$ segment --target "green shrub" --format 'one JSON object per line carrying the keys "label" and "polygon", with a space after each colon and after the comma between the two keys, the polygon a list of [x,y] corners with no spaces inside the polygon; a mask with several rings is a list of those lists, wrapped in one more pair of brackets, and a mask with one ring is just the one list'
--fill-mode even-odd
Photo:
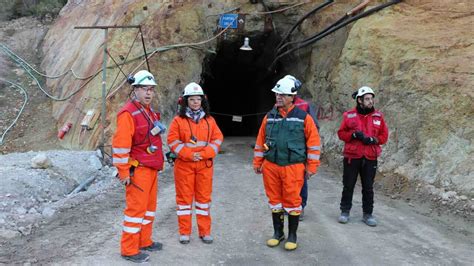
{"label": "green shrub", "polygon": [[11,19],[18,18],[24,16],[34,16],[42,18],[46,15],[49,14],[54,17],[58,14],[61,9],[67,2],[67,0],[13,0],[15,1],[7,0],[0,0],[0,19]]}
{"label": "green shrub", "polygon": [[67,0],[39,0],[37,4],[32,6],[29,10],[29,13],[34,16],[40,17],[44,17],[46,14],[50,14],[54,17],[58,14],[61,9],[67,2]]}

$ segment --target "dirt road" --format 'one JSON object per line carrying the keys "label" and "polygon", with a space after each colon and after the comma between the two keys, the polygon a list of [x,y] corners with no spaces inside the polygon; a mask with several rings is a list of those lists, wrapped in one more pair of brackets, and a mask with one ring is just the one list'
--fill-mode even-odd
{"label": "dirt road", "polygon": [[[283,247],[269,248],[264,243],[272,233],[270,212],[267,206],[261,176],[255,175],[251,169],[252,151],[250,147],[254,140],[250,138],[226,138],[223,148],[225,153],[216,160],[212,211],[214,244],[207,245],[198,240],[195,228],[189,245],[178,244],[177,223],[175,211],[174,186],[171,169],[167,168],[160,178],[158,210],[154,234],[156,240],[163,242],[164,250],[151,254],[150,264],[175,265],[267,265],[271,264],[354,265],[474,265],[472,250],[474,242],[472,225],[459,221],[448,225],[441,221],[421,214],[413,207],[404,202],[377,195],[375,213],[380,225],[372,229],[361,222],[360,197],[359,191],[354,196],[354,207],[350,223],[343,225],[337,223],[339,197],[341,190],[340,177],[323,166],[316,177],[310,180],[309,204],[306,210],[306,219],[300,224],[298,238],[299,248],[293,252],[286,252]],[[0,248],[0,263],[13,264],[20,263],[98,265],[124,265],[129,264],[120,258],[119,249],[123,203],[123,189],[116,183],[103,194],[91,197],[82,205],[59,213],[52,221],[42,226],[29,236],[14,240]]]}

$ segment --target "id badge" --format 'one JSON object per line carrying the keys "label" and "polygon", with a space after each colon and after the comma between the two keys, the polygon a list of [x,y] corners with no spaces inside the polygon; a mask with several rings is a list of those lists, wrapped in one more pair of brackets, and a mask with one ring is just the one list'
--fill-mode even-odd
{"label": "id badge", "polygon": [[155,136],[160,132],[160,128],[156,126],[149,132],[154,136]]}
{"label": "id badge", "polygon": [[166,128],[162,123],[158,121],[154,121],[154,127],[158,129],[158,134],[162,134],[165,133],[166,129]]}

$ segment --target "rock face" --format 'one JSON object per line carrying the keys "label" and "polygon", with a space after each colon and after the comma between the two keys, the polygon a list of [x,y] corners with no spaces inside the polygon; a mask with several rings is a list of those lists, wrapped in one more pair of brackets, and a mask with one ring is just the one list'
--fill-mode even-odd
{"label": "rock face", "polygon": [[[472,29],[474,8],[470,1],[438,0],[409,0],[362,19],[298,53],[295,62],[288,67],[305,82],[303,94],[312,96],[313,102],[320,106],[321,134],[323,139],[325,156],[330,164],[339,167],[343,143],[336,136],[342,112],[354,106],[350,94],[362,85],[371,86],[376,92],[376,107],[384,112],[391,134],[380,161],[380,170],[389,177],[391,173],[413,180],[421,180],[439,187],[453,189],[472,196],[474,192],[473,145],[474,133],[471,121],[474,116],[473,100],[474,74],[474,50]],[[81,76],[95,75],[100,70],[103,56],[104,30],[77,30],[73,26],[108,25],[142,25],[148,54],[165,45],[196,42],[208,39],[214,34],[216,14],[240,6],[241,12],[251,13],[264,10],[261,4],[253,5],[246,1],[196,1],[111,1],[106,5],[92,5],[77,1],[69,1],[45,38],[43,48],[45,56],[42,66],[50,76],[71,68]],[[47,80],[47,86],[64,97],[80,90],[66,102],[56,102],[52,111],[59,127],[67,121],[75,124],[62,143],[65,147],[84,148],[95,148],[100,142],[101,127],[97,123],[92,130],[83,129],[79,125],[87,110],[92,109],[100,113],[101,97],[101,73],[89,81],[75,79],[70,75],[57,80]],[[197,49],[185,48],[154,52],[149,62],[159,84],[155,103],[163,115],[164,123],[169,122],[174,112],[177,97],[186,83],[199,80],[205,54],[202,49],[215,49],[216,41],[209,41]],[[108,31],[107,45],[110,55],[119,63],[123,63],[122,58],[133,59],[120,67],[127,74],[145,66],[142,61],[142,49],[135,29],[112,29]],[[107,89],[110,95],[107,104],[106,144],[110,143],[110,138],[115,127],[115,115],[131,90],[126,86],[124,76],[109,57],[107,64]],[[339,18],[360,1],[338,1],[316,15],[309,18],[298,28],[293,38],[302,38],[322,29]],[[280,34],[289,29],[296,20],[317,4],[309,3],[273,16],[273,23]],[[245,31],[264,30],[265,16],[247,15]],[[281,1],[265,1],[273,9],[288,7]],[[383,1],[372,1],[370,8]]]}
{"label": "rock face", "polygon": [[[334,120],[324,125],[323,133],[336,131],[342,110],[352,107],[354,102],[349,95],[362,85],[370,86],[376,90],[376,106],[384,112],[391,132],[390,139],[384,150],[380,170],[386,172],[393,172],[411,179],[420,179],[439,186],[456,188],[471,195],[474,191],[474,172],[472,140],[474,136],[473,126],[469,122],[474,116],[473,100],[474,72],[474,38],[472,31],[474,7],[466,1],[406,1],[391,9],[361,20],[352,27],[340,55],[333,68],[328,74],[328,86],[312,92],[315,97],[322,97],[324,107],[329,102],[338,113]],[[335,135],[324,140],[326,151],[340,151],[343,143],[336,141]],[[317,78],[312,82],[317,83]]]}
{"label": "rock face", "polygon": [[[199,41],[206,39],[204,26],[200,23],[204,19],[203,6],[196,7],[189,1],[174,4],[167,1],[141,1],[112,1],[104,6],[70,2],[61,10],[60,15],[46,36],[43,47],[45,55],[42,66],[49,74],[62,73],[66,69],[72,69],[81,77],[95,76],[91,79],[81,80],[69,75],[57,80],[47,80],[48,87],[66,97],[77,91],[75,95],[65,102],[57,102],[53,107],[53,114],[59,128],[66,122],[73,122],[73,127],[62,142],[64,146],[76,148],[93,148],[100,142],[101,132],[99,124],[93,124],[91,131],[83,129],[80,124],[86,112],[93,109],[99,115],[102,101],[102,76],[101,71],[103,56],[104,30],[73,29],[76,26],[111,25],[141,25],[145,43],[149,54],[157,47],[172,44]],[[109,29],[107,37],[107,46],[110,56],[107,62],[107,90],[108,94],[107,109],[106,140],[109,144],[115,125],[115,115],[130,93],[130,88],[125,81],[125,77],[112,60],[118,63],[129,62],[121,66],[121,70],[127,74],[136,72],[136,69],[146,69],[140,37],[137,29]],[[149,61],[150,68],[159,84],[154,103],[163,114],[164,121],[170,120],[175,109],[176,100],[184,82],[190,80],[199,81],[202,61],[204,54],[188,48],[157,53],[153,53]]]}

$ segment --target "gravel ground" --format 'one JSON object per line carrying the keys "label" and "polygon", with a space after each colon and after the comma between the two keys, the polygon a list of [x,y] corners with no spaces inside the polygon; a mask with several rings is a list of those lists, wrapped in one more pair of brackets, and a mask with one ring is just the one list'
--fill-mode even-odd
{"label": "gravel ground", "polygon": [[[154,239],[164,244],[164,250],[151,254],[150,264],[181,265],[271,265],[279,264],[342,265],[472,265],[473,228],[471,222],[451,216],[449,220],[426,211],[422,205],[388,197],[376,190],[375,209],[374,213],[380,223],[377,227],[371,228],[362,223],[360,186],[356,189],[351,221],[345,225],[337,223],[341,187],[340,174],[323,165],[316,176],[309,182],[309,203],[306,209],[306,218],[300,225],[298,232],[299,248],[293,252],[286,252],[283,247],[269,248],[264,243],[272,234],[271,215],[263,189],[262,178],[251,170],[252,151],[250,145],[254,142],[254,138],[226,138],[223,147],[223,152],[215,162],[214,188],[212,210],[214,243],[208,246],[199,240],[194,227],[190,245],[181,245],[178,241],[174,181],[170,167],[160,173],[157,216],[154,226]],[[28,234],[19,235],[8,239],[0,239],[0,263],[15,264],[29,263],[63,265],[129,265],[119,255],[119,244],[124,204],[123,187],[107,173],[111,170],[105,168],[103,177],[87,191],[47,204],[56,212]],[[78,154],[71,154],[75,161],[84,161],[93,153],[84,153],[83,160],[78,160]],[[52,160],[54,167],[56,158]]]}

